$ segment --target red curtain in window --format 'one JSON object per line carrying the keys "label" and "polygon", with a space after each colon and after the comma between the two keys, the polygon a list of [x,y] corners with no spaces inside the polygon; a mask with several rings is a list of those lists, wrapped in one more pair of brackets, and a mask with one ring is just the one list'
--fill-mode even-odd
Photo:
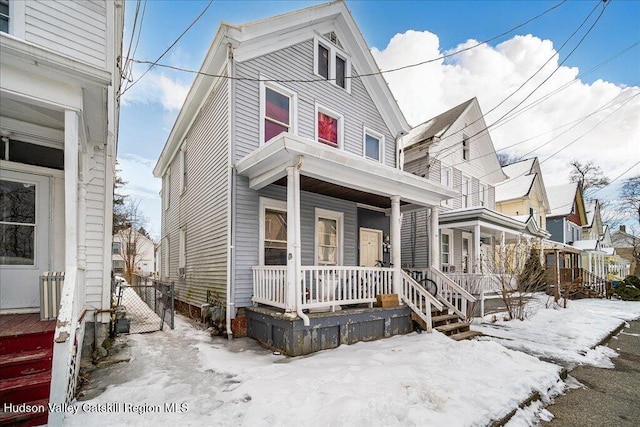
{"label": "red curtain in window", "polygon": [[318,113],[318,137],[320,141],[326,143],[337,146],[338,144],[338,120],[334,118],[322,113]]}

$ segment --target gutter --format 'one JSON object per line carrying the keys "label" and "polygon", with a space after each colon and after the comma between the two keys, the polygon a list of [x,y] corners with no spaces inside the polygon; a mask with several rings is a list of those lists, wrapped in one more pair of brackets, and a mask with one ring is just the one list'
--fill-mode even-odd
{"label": "gutter", "polygon": [[[295,272],[294,277],[296,305],[296,313],[303,321],[304,326],[309,326],[310,324],[309,317],[304,313],[302,308],[299,303],[301,300],[301,289],[299,285],[301,282],[301,238],[300,233],[296,233],[295,244],[296,251],[295,260]],[[298,172],[295,176],[295,186],[299,191],[300,187],[300,176],[299,172],[302,166],[304,160],[304,156],[300,156],[298,164],[295,167]],[[300,196],[298,193],[298,197],[294,197],[294,211],[300,213]],[[300,222],[299,216],[297,219],[298,223]]]}
{"label": "gutter", "polygon": [[[231,78],[228,90],[229,104],[229,150],[227,184],[227,259],[226,304],[225,314],[226,320],[226,331],[228,339],[233,339],[233,334],[231,324],[232,318],[235,318],[235,277],[234,273],[235,269],[235,230],[236,226],[235,209],[235,197],[236,185],[234,165],[235,157],[235,97],[233,96],[235,92],[235,80]],[[233,48],[231,43],[227,43],[227,50],[228,59],[227,66],[227,73],[230,78],[235,76],[235,65],[233,57]]]}

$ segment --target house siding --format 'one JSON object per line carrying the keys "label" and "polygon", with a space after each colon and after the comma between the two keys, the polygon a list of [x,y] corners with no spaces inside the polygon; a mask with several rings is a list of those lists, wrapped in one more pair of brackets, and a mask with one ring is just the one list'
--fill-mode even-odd
{"label": "house siding", "polygon": [[[248,180],[243,177],[238,177],[236,187],[236,200],[235,275],[235,303],[237,307],[245,307],[250,305],[253,292],[252,267],[259,265],[259,198],[264,197],[282,201],[286,201],[286,187],[275,185],[270,185],[257,192],[248,188]],[[357,265],[357,203],[303,191],[301,195],[300,211],[301,215],[301,238],[302,246],[301,259],[302,265],[315,265],[315,207],[343,213],[343,265],[352,266]]]}
{"label": "house siding", "polygon": [[[385,164],[395,168],[395,140],[361,81],[357,77],[351,79],[351,93],[327,81],[313,82],[284,82],[279,84],[297,93],[298,105],[297,124],[298,136],[314,139],[315,129],[315,103],[343,115],[344,139],[344,151],[363,157],[363,126],[385,136]],[[248,61],[237,63],[236,71],[239,78],[293,79],[306,80],[318,79],[313,70],[314,40],[307,41]],[[257,81],[237,81],[236,89],[236,162],[259,147],[260,124],[260,87]],[[356,76],[356,71],[352,68],[352,75]]]}
{"label": "house siding", "polygon": [[102,0],[92,0],[79,2],[29,1],[25,3],[25,40],[34,43],[58,53],[101,68],[106,68],[107,36],[107,19],[106,2]]}
{"label": "house siding", "polygon": [[563,243],[564,237],[564,232],[563,234],[564,226],[564,218],[549,218],[547,221],[547,229],[551,234],[550,240],[551,240]]}
{"label": "house siding", "polygon": [[110,217],[105,211],[105,150],[95,150],[92,159],[94,163],[87,180],[86,213],[85,217],[86,229],[85,239],[86,251],[86,271],[85,275],[86,291],[85,302],[87,307],[103,307],[104,276],[105,268],[110,270],[111,266],[104,266],[105,239],[110,239],[110,236],[104,236],[105,222],[105,216]]}
{"label": "house siding", "polygon": [[427,208],[422,210],[414,211],[403,214],[403,221],[401,229],[401,258],[403,267],[426,268],[429,266],[429,235],[428,231],[429,225]]}

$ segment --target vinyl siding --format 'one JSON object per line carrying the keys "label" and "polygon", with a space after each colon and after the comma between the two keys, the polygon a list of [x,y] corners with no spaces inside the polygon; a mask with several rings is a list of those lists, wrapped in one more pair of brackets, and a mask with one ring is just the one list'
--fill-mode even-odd
{"label": "vinyl siding", "polygon": [[[247,179],[239,176],[237,180],[236,202],[235,279],[235,303],[237,307],[243,307],[251,304],[250,299],[253,293],[252,284],[252,267],[259,264],[259,197],[265,197],[277,200],[286,201],[286,187],[271,185],[257,192],[249,188]],[[357,265],[357,207],[355,203],[318,194],[302,191],[301,196],[301,236],[302,248],[301,259],[302,265],[315,265],[314,259],[315,241],[315,207],[343,213],[343,265],[352,266]]]}
{"label": "vinyl siding", "polygon": [[106,23],[107,19],[106,4],[105,0],[97,0],[77,2],[34,1],[25,2],[25,40],[39,45],[56,52],[101,68],[106,68],[106,52],[107,30]]}
{"label": "vinyl siding", "polygon": [[[86,290],[85,302],[87,307],[102,307],[103,291],[110,288],[104,286],[104,275],[105,269],[104,263],[105,247],[105,238],[110,240],[110,236],[104,236],[105,216],[111,217],[110,213],[106,215],[105,208],[105,194],[106,190],[105,175],[105,150],[96,151],[91,159],[95,162],[89,172],[87,188],[85,224],[86,224],[86,272],[85,276]],[[106,266],[108,270],[112,266]],[[111,191],[111,185],[108,190]]]}
{"label": "vinyl siding", "polygon": [[[351,78],[351,93],[329,82],[289,82],[279,84],[289,90],[297,93],[298,103],[297,121],[298,125],[298,135],[313,140],[315,132],[315,103],[343,115],[344,124],[344,150],[363,157],[363,126],[385,136],[385,164],[395,167],[395,141],[360,79]],[[310,80],[318,78],[313,72],[313,56],[314,48],[313,39],[245,62],[237,63],[237,76],[247,78],[290,79]],[[236,85],[237,89],[236,104],[236,162],[259,147],[260,123],[259,99],[260,95],[259,82],[238,81]],[[352,75],[356,76],[356,71],[352,68]]]}
{"label": "vinyl siding", "polygon": [[401,231],[401,258],[403,267],[427,268],[429,264],[428,261],[429,238],[428,237],[429,217],[427,208],[422,210],[409,212],[403,214],[403,221]]}
{"label": "vinyl siding", "polygon": [[[220,299],[226,299],[227,266],[228,152],[229,148],[228,81],[223,79],[213,90],[203,105],[185,138],[186,162],[186,189],[181,195],[180,180],[180,155],[176,155],[170,164],[170,208],[163,212],[163,237],[169,236],[169,260],[170,280],[176,282],[176,298],[196,306],[206,302],[207,290],[217,292]],[[186,229],[186,277],[182,279],[178,278],[180,234],[182,228]]]}

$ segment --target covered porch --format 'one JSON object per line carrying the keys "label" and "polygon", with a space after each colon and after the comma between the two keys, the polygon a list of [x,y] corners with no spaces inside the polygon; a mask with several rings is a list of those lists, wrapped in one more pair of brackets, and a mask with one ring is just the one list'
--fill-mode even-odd
{"label": "covered porch", "polygon": [[[278,221],[285,224],[278,248],[272,241],[260,245],[260,264],[252,267],[253,304],[271,308],[266,312],[279,313],[287,319],[298,319],[304,327],[309,328],[317,312],[336,319],[342,309],[373,311],[379,295],[397,294],[399,304],[419,313],[427,322],[432,306],[441,306],[437,299],[422,288],[401,269],[400,234],[402,211],[416,206],[431,207],[454,195],[453,191],[419,177],[311,140],[288,134],[283,134],[241,160],[236,166],[237,173],[248,178],[250,189],[258,191],[272,184],[286,187],[286,202],[282,202],[283,214]],[[316,205],[315,235],[312,240],[308,231],[303,234],[301,212],[301,201],[306,205],[313,204],[317,195],[350,202],[354,210],[364,210],[374,213],[389,225],[374,227],[366,224],[360,216],[348,224],[341,220],[340,213],[325,213]],[[268,265],[277,251],[277,265]],[[348,249],[345,239],[356,239]],[[341,227],[346,231],[341,234],[335,230]],[[303,252],[308,262],[302,265]],[[347,250],[356,253],[343,254]]]}

